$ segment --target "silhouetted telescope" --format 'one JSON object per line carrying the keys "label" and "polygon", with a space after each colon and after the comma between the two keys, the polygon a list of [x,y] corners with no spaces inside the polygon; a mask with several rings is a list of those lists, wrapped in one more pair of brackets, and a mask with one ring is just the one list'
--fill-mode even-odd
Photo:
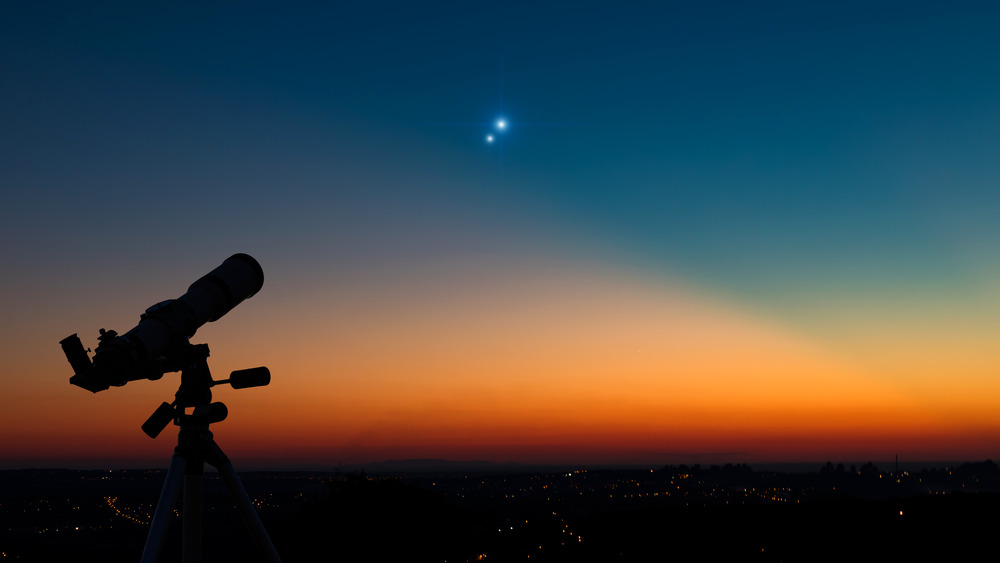
{"label": "silhouetted telescope", "polygon": [[226,404],[212,401],[211,387],[228,382],[235,389],[269,385],[271,372],[265,367],[237,370],[224,380],[213,380],[207,362],[209,351],[208,344],[191,344],[189,340],[204,323],[217,320],[263,287],[263,271],[258,262],[247,254],[234,254],[213,270],[193,283],[182,297],[156,304],[146,310],[135,327],[123,335],[101,329],[98,346],[92,361],[76,333],[59,342],[74,371],[69,382],[94,393],[138,379],[159,379],[166,372],[181,371],[181,381],[172,403],[163,402],[142,426],[143,432],[153,439],[172,422],[179,427],[178,439],[150,527],[140,563],[158,563],[163,550],[178,494],[183,487],[182,559],[184,563],[200,563],[202,559],[202,478],[205,463],[214,466],[227,486],[242,520],[257,544],[258,552],[270,563],[282,563],[229,459],[214,440],[210,425],[224,420],[228,414]]}
{"label": "silhouetted telescope", "polygon": [[[113,330],[100,330],[99,342],[92,361],[76,333],[59,342],[74,372],[69,382],[95,393],[113,386],[123,386],[129,381],[144,379],[157,380],[165,373],[183,370],[189,340],[204,323],[218,320],[244,300],[256,294],[263,287],[263,272],[259,263],[249,255],[240,253],[229,257],[219,266],[193,283],[185,294],[178,298],[157,303],[146,310],[135,327],[120,336]],[[247,387],[267,384],[259,373],[247,374],[243,382],[240,377],[234,377],[233,386]]]}

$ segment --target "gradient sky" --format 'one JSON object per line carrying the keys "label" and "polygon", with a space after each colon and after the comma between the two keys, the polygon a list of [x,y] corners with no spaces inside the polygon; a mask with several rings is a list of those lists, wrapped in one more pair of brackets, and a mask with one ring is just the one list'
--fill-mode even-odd
{"label": "gradient sky", "polygon": [[[215,391],[232,413],[214,432],[236,464],[287,467],[410,458],[576,463],[656,463],[995,458],[1000,454],[1000,8],[994,2],[397,2],[304,3],[0,3],[0,335],[4,353],[0,366],[0,466],[160,466],[168,463],[174,432],[152,441],[138,430],[143,419],[176,390],[177,374],[92,394],[67,384],[71,371],[57,342],[74,331],[92,348],[99,328],[128,331],[148,305],[183,294],[189,284],[237,251],[253,255],[266,272],[263,291],[193,337],[211,345],[213,374],[267,364],[274,378],[269,388]],[[483,140],[501,115],[511,124],[491,145]]]}

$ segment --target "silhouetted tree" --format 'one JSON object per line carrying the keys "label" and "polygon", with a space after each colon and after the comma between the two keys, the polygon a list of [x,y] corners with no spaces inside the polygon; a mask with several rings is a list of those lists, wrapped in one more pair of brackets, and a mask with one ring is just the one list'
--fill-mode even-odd
{"label": "silhouetted tree", "polygon": [[881,474],[880,470],[870,461],[862,466],[859,472],[861,475],[868,476],[877,476]]}

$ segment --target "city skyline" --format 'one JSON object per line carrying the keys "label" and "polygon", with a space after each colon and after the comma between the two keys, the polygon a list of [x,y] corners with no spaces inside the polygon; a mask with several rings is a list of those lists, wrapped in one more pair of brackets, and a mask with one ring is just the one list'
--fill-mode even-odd
{"label": "city skyline", "polygon": [[174,443],[171,429],[151,441],[138,427],[178,386],[177,374],[92,394],[67,384],[72,372],[57,343],[74,332],[92,349],[100,328],[128,331],[149,305],[182,295],[189,285],[236,251],[254,256],[265,270],[261,292],[199,331],[191,341],[210,345],[213,376],[265,364],[273,375],[269,388],[216,391],[231,415],[212,430],[236,465],[289,467],[424,458],[546,464],[721,463],[995,459],[1000,448],[1000,327],[998,194],[1000,133],[997,7],[987,3],[864,2],[666,3],[387,3],[290,7],[27,4],[0,7],[0,181],[4,186],[0,217],[0,331],[6,353],[0,368],[2,467],[163,466]]}

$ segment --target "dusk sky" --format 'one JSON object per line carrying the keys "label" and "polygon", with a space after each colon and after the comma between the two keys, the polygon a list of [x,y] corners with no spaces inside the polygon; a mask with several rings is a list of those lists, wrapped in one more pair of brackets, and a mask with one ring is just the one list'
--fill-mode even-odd
{"label": "dusk sky", "polygon": [[534,463],[689,463],[852,460],[977,460],[1000,455],[1000,8],[995,2],[371,2],[264,3],[4,2],[0,5],[0,339],[1,467],[166,467],[176,437],[172,427],[152,441],[138,427],[178,387],[178,373],[93,394],[67,383],[72,373],[58,342],[75,331],[93,349],[99,328],[128,331],[148,305],[183,294],[191,283],[237,251],[253,255],[265,270],[264,289],[191,339],[210,345],[213,375],[266,364],[274,377],[269,388],[214,390],[231,414],[212,430],[238,468],[326,466],[415,457]]}

